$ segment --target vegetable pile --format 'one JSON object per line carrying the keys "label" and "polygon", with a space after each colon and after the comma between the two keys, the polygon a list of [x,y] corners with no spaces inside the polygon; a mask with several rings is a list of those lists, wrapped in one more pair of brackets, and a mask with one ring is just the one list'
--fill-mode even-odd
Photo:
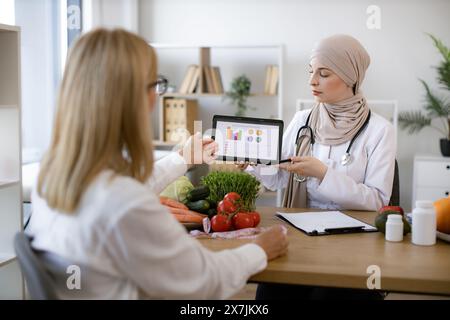
{"label": "vegetable pile", "polygon": [[208,198],[210,201],[218,203],[225,197],[225,195],[231,192],[235,192],[241,196],[240,204],[241,208],[246,211],[251,211],[255,209],[255,202],[259,191],[260,183],[254,176],[244,172],[223,172],[217,171],[209,173],[209,174],[201,179],[201,183],[209,188],[210,194]]}
{"label": "vegetable pile", "polygon": [[204,231],[208,233],[210,228],[215,232],[220,232],[257,227],[260,222],[260,217],[259,213],[255,211],[255,203],[258,193],[260,182],[254,177],[246,173],[236,172],[212,172],[201,179],[201,185],[195,188],[187,177],[182,177],[171,184],[160,194],[160,202],[165,205],[178,221],[182,223],[196,223],[203,224]]}

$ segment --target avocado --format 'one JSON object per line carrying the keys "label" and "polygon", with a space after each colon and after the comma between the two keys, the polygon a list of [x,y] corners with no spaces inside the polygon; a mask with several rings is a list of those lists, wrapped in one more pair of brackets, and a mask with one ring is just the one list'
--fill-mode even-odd
{"label": "avocado", "polygon": [[[389,211],[385,211],[378,215],[377,216],[375,220],[375,225],[380,232],[385,233],[385,227],[387,220],[388,215],[391,214],[399,214],[401,213],[397,211],[387,210]],[[402,214],[403,228],[403,234],[405,235],[411,232],[411,227],[410,225],[403,215]]]}

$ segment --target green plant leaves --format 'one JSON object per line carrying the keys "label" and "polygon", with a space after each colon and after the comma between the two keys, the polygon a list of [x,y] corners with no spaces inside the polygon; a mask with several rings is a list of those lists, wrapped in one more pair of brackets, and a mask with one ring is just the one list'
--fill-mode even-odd
{"label": "green plant leaves", "polygon": [[[435,129],[436,129],[449,139],[450,139],[450,101],[445,97],[440,97],[431,91],[427,83],[423,80],[419,79],[426,91],[424,108],[427,112],[427,115],[423,115],[420,111],[413,111],[401,112],[399,115],[399,121],[402,128],[407,129],[409,133],[419,132],[422,129],[427,126],[431,126]],[[438,75],[437,79],[444,89],[450,90],[450,50],[443,42],[432,35],[427,33],[427,34],[432,40],[434,45],[438,50],[442,56],[442,60],[436,68]],[[438,128],[431,125],[431,121],[435,118],[439,118],[442,120],[443,128]]]}
{"label": "green plant leaves", "polygon": [[426,91],[426,103],[425,108],[428,112],[429,117],[444,117],[449,115],[448,104],[445,100],[438,97],[433,94],[430,89],[427,83],[423,80],[419,79],[424,86]]}
{"label": "green plant leaves", "polygon": [[450,90],[450,49],[446,46],[443,43],[443,42],[432,35],[431,34],[427,34],[432,40],[433,42],[435,47],[437,48],[441,55],[443,60],[441,62],[436,68],[438,72],[438,79],[437,77],[438,82],[444,86],[444,89]]}
{"label": "green plant leaves", "polygon": [[417,132],[418,132],[425,127],[431,125],[431,119],[422,114],[421,111],[406,111],[408,112],[403,112],[399,114],[399,119],[398,119],[400,124],[403,129],[410,129],[407,131],[411,134]]}
{"label": "green plant leaves", "polygon": [[224,100],[228,99],[232,101],[232,103],[237,105],[238,109],[235,115],[238,116],[244,116],[248,108],[250,108],[246,103],[247,99],[250,94],[251,82],[245,75],[241,75],[233,80],[231,84],[231,90],[225,93]]}
{"label": "green plant leaves", "polygon": [[427,33],[427,34],[433,41],[436,48],[438,49],[442,56],[444,60],[449,61],[450,59],[450,52],[449,48],[446,47],[441,40],[438,39],[431,34]]}

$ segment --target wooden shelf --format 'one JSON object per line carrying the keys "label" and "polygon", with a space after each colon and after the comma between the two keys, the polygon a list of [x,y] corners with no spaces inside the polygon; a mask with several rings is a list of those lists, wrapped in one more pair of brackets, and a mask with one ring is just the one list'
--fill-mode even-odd
{"label": "wooden shelf", "polygon": [[11,253],[0,253],[0,267],[4,266],[16,260],[16,258],[15,254]]}
{"label": "wooden shelf", "polygon": [[8,181],[0,181],[0,189],[2,189],[14,186],[20,184],[20,181],[18,180],[12,180]]}
{"label": "wooden shelf", "polygon": [[[174,85],[169,88],[178,92],[167,92],[158,98],[157,116],[153,121],[153,125],[156,130],[154,137],[157,140],[164,140],[166,132],[164,128],[164,102],[168,99],[176,99],[197,100],[199,107],[198,121],[210,123],[213,114],[219,112],[226,109],[225,113],[234,112],[230,109],[231,101],[225,101],[227,89],[224,85],[230,83],[233,78],[244,72],[252,82],[252,91],[248,97],[250,104],[263,106],[270,105],[270,111],[261,109],[262,117],[268,117],[282,119],[283,101],[283,66],[284,48],[282,44],[242,45],[223,45],[217,44],[213,45],[191,44],[172,44],[150,43],[156,49],[167,49],[169,50],[160,52],[161,56],[167,55],[168,60],[162,59],[160,72],[172,80]],[[268,65],[278,66],[277,81],[277,93],[267,94],[267,85]],[[154,146],[162,150],[177,145],[161,141],[154,141]],[[176,55],[189,57],[185,59],[179,59],[174,65],[171,61]],[[247,57],[256,57],[254,62],[247,66]],[[200,72],[191,70],[192,65],[198,68]],[[224,106],[222,110],[217,112],[218,106]],[[255,111],[247,116],[256,116]],[[167,71],[163,66],[167,64]],[[195,80],[195,93],[193,86]],[[194,51],[182,51],[188,49]],[[186,92],[191,93],[181,93],[177,91]]]}
{"label": "wooden shelf", "polygon": [[23,221],[22,190],[22,184],[20,171],[21,165],[21,117],[21,56],[20,27],[0,24],[0,133],[1,141],[0,160],[1,166],[0,183],[0,236],[2,240],[0,256],[0,297],[5,297],[13,299],[23,299],[24,288],[23,279],[20,273],[13,247],[13,235],[22,230]]}

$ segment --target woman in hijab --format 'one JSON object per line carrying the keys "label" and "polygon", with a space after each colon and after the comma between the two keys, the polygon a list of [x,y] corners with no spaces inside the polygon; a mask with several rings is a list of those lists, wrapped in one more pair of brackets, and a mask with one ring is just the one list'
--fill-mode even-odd
{"label": "woman in hijab", "polygon": [[264,166],[248,167],[247,171],[258,177],[268,189],[274,190],[286,188],[282,206],[300,208],[311,207],[324,209],[353,210],[377,210],[388,204],[391,196],[395,166],[396,144],[394,130],[390,122],[371,111],[360,88],[370,61],[370,57],[362,45],[353,37],[346,35],[334,35],[319,42],[312,52],[310,63],[310,78],[309,83],[316,102],[315,106],[309,110],[298,111],[284,133],[283,140],[282,159],[292,159],[287,163],[280,164],[279,169]]}
{"label": "woman in hijab", "polygon": [[[256,176],[269,189],[274,190],[286,188],[283,201],[283,207],[305,208],[310,207],[337,210],[367,210],[374,211],[389,203],[392,191],[395,164],[396,144],[393,126],[385,119],[371,111],[360,88],[370,61],[369,55],[360,43],[349,35],[334,35],[319,42],[312,52],[309,68],[310,78],[309,83],[316,102],[312,109],[297,112],[284,133],[283,140],[282,159],[292,159],[289,163],[280,164],[278,170],[272,166],[247,167],[247,171]],[[257,291],[256,299],[281,299],[285,298],[326,299],[332,298],[347,299],[378,299],[383,297],[376,291],[322,288],[296,286],[260,284]]]}

